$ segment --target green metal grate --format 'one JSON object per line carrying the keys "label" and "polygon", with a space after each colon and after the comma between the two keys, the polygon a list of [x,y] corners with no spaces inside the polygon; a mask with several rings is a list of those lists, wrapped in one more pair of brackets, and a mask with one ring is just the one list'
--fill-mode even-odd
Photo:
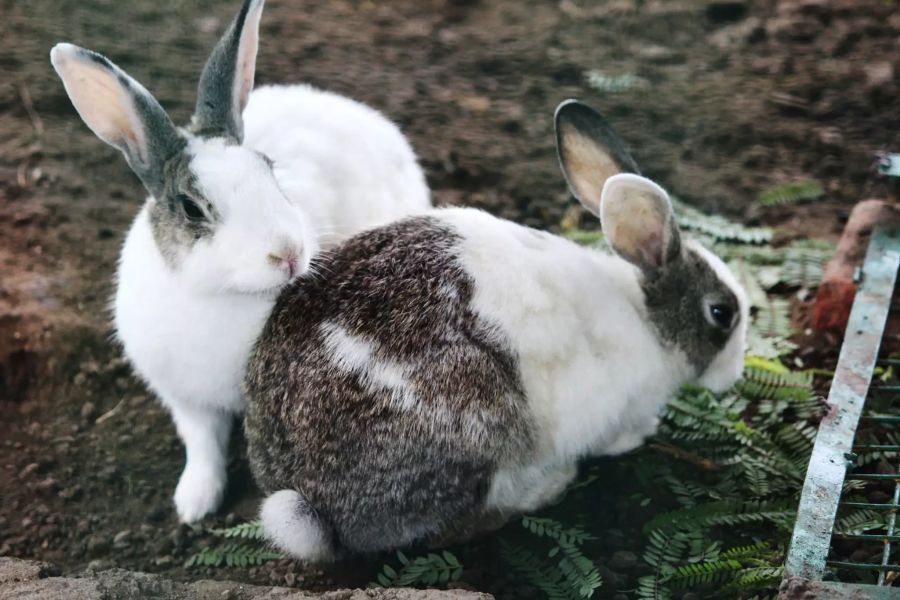
{"label": "green metal grate", "polygon": [[[867,401],[875,394],[889,395],[894,413],[900,409],[900,385],[870,386],[876,365],[900,367],[900,359],[878,359],[879,350],[890,310],[900,261],[900,229],[878,227],[873,234],[860,275],[860,281],[828,399],[830,409],[820,425],[803,488],[796,522],[786,562],[781,594],[782,599],[833,599],[852,598],[856,600],[900,598],[900,589],[892,586],[900,584],[900,529],[896,517],[900,502],[900,464],[894,463],[892,473],[859,472],[855,469],[857,457],[869,452],[900,453],[900,446],[888,443],[854,443],[860,422],[900,432],[900,414],[865,414]],[[835,520],[841,508],[869,510],[888,514],[882,533],[834,533]],[[876,544],[881,546],[881,561],[828,560],[834,540]],[[857,482],[857,486],[884,485],[893,481],[893,497],[884,502],[843,501],[842,494],[845,482]],[[874,584],[834,582],[836,572],[857,572],[871,575]]]}

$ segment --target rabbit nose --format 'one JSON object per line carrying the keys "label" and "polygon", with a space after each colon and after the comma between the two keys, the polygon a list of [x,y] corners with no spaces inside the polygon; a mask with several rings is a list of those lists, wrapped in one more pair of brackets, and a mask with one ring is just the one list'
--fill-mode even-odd
{"label": "rabbit nose", "polygon": [[299,259],[299,251],[293,247],[288,247],[277,253],[270,253],[267,257],[271,263],[277,266],[284,265],[287,269],[289,278],[293,278],[297,272]]}

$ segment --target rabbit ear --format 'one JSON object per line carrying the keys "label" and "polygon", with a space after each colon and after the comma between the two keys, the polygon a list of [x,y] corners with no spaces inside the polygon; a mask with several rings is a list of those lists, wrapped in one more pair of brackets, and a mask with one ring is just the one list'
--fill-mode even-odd
{"label": "rabbit ear", "polygon": [[635,174],[618,174],[607,179],[604,185],[600,204],[602,227],[605,236],[616,253],[639,267],[647,274],[653,274],[678,259],[681,253],[680,235],[676,225],[669,196],[661,187],[648,179]]}
{"label": "rabbit ear", "polygon": [[557,140],[557,149],[561,167],[572,192],[584,207],[599,217],[601,194],[607,178],[619,173],[640,173],[637,165],[626,149],[624,144],[599,114],[587,106],[575,100],[568,100],[559,105],[555,114],[555,125]]}
{"label": "rabbit ear", "polygon": [[158,196],[162,194],[164,187],[163,167],[167,160],[184,147],[185,142],[166,113],[153,96],[140,84],[102,55],[67,43],[59,43],[50,52],[51,63],[63,82],[67,93],[77,111],[87,125],[99,138],[122,151],[131,167],[152,194]]}
{"label": "rabbit ear", "polygon": [[243,125],[242,114],[254,85],[255,67],[258,46],[259,26],[264,0],[245,0],[240,11],[213,50],[201,74],[198,89],[198,98],[193,119],[193,130],[199,135],[207,137],[228,136],[239,142],[243,140]]}

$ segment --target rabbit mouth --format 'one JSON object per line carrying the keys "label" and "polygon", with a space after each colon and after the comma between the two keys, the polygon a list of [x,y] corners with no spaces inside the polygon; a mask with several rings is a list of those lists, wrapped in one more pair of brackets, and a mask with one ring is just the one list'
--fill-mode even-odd
{"label": "rabbit mouth", "polygon": [[267,287],[253,288],[242,286],[228,286],[227,291],[237,295],[248,297],[255,297],[260,299],[271,300],[275,299],[281,291],[293,281],[293,279],[281,282]]}

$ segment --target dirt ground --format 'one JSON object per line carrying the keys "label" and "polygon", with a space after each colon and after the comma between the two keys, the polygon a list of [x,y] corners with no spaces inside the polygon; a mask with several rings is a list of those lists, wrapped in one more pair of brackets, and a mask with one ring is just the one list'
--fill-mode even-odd
{"label": "dirt ground", "polygon": [[[888,184],[872,169],[876,151],[900,150],[900,51],[900,6],[892,0],[615,0],[592,2],[568,0],[428,0],[297,2],[270,0],[263,17],[257,83],[304,81],[363,100],[398,122],[417,150],[438,204],[469,204],[533,226],[554,229],[571,202],[556,163],[552,133],[552,112],[561,99],[576,96],[602,111],[631,146],[644,171],[690,203],[752,222],[776,225],[782,237],[837,235],[850,207],[860,198],[889,196]],[[108,308],[117,251],[145,193],[118,153],[92,136],[77,116],[49,64],[48,50],[57,41],[71,41],[103,52],[147,86],[180,123],[190,116],[198,73],[210,48],[236,9],[237,2],[158,0],[153,2],[0,0],[0,554],[51,561],[69,572],[115,565],[184,579],[210,576],[317,588],[371,581],[377,560],[320,572],[282,561],[245,570],[184,570],[183,561],[211,540],[207,534],[177,524],[170,497],[183,464],[182,450],[168,417],[147,390],[133,378],[111,336]],[[226,507],[207,526],[252,519],[258,497],[237,443]],[[814,204],[761,210],[754,199],[767,186],[807,177],[821,181],[827,196]],[[608,76],[635,75],[638,83],[627,90],[602,92],[590,87],[585,72],[594,69]],[[467,582],[490,591],[502,588],[486,566],[467,571]],[[640,551],[640,540],[628,538],[609,550]],[[626,501],[609,504],[613,524],[628,510]]]}

